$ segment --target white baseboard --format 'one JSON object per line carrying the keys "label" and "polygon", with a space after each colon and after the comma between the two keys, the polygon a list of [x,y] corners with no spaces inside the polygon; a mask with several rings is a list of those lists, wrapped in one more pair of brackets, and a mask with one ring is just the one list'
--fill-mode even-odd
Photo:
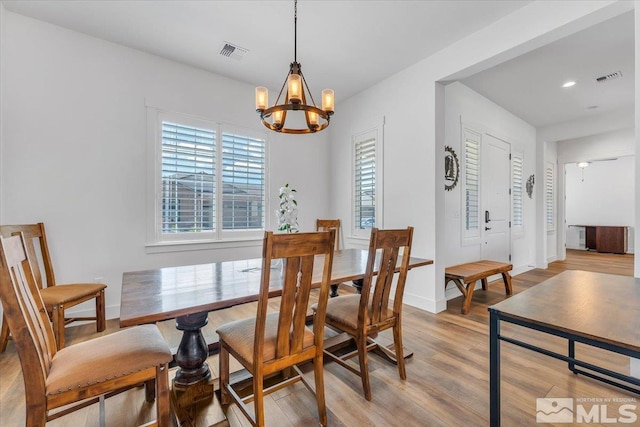
{"label": "white baseboard", "polygon": [[[95,306],[94,308],[81,310],[66,310],[65,313],[66,317],[72,317],[76,316],[79,317],[88,317],[95,316]],[[120,305],[113,305],[105,307],[105,315],[106,319],[116,319],[120,317]],[[79,323],[75,323],[76,325]]]}
{"label": "white baseboard", "polygon": [[515,276],[531,270],[534,269],[535,269],[535,267],[531,265],[524,265],[522,266],[514,267],[512,271],[511,272],[511,276]]}
{"label": "white baseboard", "polygon": [[447,301],[457,297],[461,296],[462,294],[456,286],[451,282],[448,283],[452,283],[450,287],[449,285],[445,291],[445,298]]}
{"label": "white baseboard", "polygon": [[431,313],[438,313],[446,310],[447,306],[446,300],[440,300],[436,301],[422,297],[417,295],[411,294],[405,292],[403,300],[404,304],[424,310]]}

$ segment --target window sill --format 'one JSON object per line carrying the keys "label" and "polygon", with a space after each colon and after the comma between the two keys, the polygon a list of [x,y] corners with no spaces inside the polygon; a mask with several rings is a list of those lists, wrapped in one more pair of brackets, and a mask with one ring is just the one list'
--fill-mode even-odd
{"label": "window sill", "polygon": [[364,250],[368,249],[370,237],[360,236],[349,236],[347,237],[346,238],[346,247],[351,248],[366,249]]}
{"label": "window sill", "polygon": [[364,236],[356,236],[352,235],[348,237],[349,240],[360,241],[367,241],[367,243],[370,239],[370,237]]}
{"label": "window sill", "polygon": [[251,247],[258,247],[262,245],[263,238],[252,238],[248,239],[229,239],[212,241],[214,240],[201,240],[164,242],[150,243],[145,245],[146,254],[191,251],[196,251],[205,250],[234,248]]}

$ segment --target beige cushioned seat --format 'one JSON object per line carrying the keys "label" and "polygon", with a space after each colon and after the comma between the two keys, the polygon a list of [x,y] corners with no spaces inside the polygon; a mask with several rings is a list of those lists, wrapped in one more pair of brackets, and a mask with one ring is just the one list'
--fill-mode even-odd
{"label": "beige cushioned seat", "polygon": [[170,362],[173,357],[169,348],[158,329],[155,325],[144,325],[138,327],[127,329],[59,350],[52,359],[50,371],[46,381],[46,395],[52,395],[102,382],[138,371]]}
{"label": "beige cushioned seat", "polygon": [[[351,329],[356,329],[358,325],[357,324],[360,300],[361,296],[358,294],[354,295],[350,295],[329,299],[327,305],[326,320],[345,326]],[[368,313],[365,319],[365,324],[368,325],[370,324]],[[315,312],[316,308],[315,304],[310,308]]]}
{"label": "beige cushioned seat", "polygon": [[59,286],[53,286],[44,288],[39,290],[45,306],[51,306],[59,304],[65,304],[86,296],[92,295],[107,287],[105,284],[84,283],[80,284],[71,284]]}
{"label": "beige cushioned seat", "polygon": [[[223,340],[236,350],[238,354],[247,364],[253,364],[253,355],[256,318],[248,318],[227,323],[221,326],[217,331],[221,340]],[[266,317],[263,354],[264,362],[267,362],[276,358],[276,352],[278,319],[279,313],[270,313]],[[304,350],[314,345],[314,333],[307,328],[304,332],[303,345]]]}

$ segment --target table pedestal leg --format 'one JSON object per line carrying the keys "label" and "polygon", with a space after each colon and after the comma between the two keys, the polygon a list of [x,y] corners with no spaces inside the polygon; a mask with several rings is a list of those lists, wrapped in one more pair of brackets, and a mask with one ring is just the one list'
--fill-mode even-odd
{"label": "table pedestal leg", "polygon": [[204,312],[178,317],[176,321],[176,328],[184,332],[175,356],[175,360],[178,367],[173,380],[171,398],[175,424],[179,427],[212,426],[229,426],[226,418],[214,396],[214,382],[211,378],[211,372],[206,361],[209,353],[207,344],[200,329],[208,323],[208,312]]}
{"label": "table pedestal leg", "polygon": [[[214,408],[215,404],[213,397],[214,384],[211,380],[211,371],[206,361],[209,354],[209,349],[202,333],[202,327],[206,325],[208,312],[180,316],[176,320],[176,328],[182,331],[182,338],[175,357],[178,368],[172,382],[171,397],[176,426],[195,426],[203,411],[208,412],[209,408]],[[223,419],[226,423],[226,418],[222,415]]]}
{"label": "table pedestal leg", "polygon": [[338,290],[339,284],[331,284],[330,287],[330,297],[333,298],[339,296],[339,294]]}
{"label": "table pedestal leg", "polygon": [[202,333],[201,328],[208,324],[207,312],[181,316],[176,319],[176,328],[183,331],[183,335],[176,354],[175,358],[178,369],[174,381],[175,386],[187,387],[199,383],[208,381],[212,375],[206,360],[208,356],[208,347]]}
{"label": "table pedestal leg", "polygon": [[361,294],[362,289],[363,285],[363,279],[352,280],[353,285],[356,289],[356,293],[359,294]]}

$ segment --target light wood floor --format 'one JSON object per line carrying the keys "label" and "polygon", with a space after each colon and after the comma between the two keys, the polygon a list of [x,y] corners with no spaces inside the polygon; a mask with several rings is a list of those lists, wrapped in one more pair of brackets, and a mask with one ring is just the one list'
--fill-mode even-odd
{"label": "light wood floor", "polygon": [[[360,379],[334,363],[328,363],[325,368],[325,385],[330,426],[488,426],[488,307],[504,299],[504,287],[500,281],[490,284],[488,291],[479,290],[475,293],[470,313],[465,316],[460,314],[461,298],[450,301],[446,311],[436,315],[405,306],[403,326],[405,347],[413,351],[414,355],[407,363],[407,381],[400,380],[395,366],[372,354],[370,364],[373,401],[367,402],[362,395]],[[547,397],[599,398],[633,398],[637,396],[587,378],[571,374],[563,362],[504,343],[502,347],[502,414],[504,426],[536,426],[536,398]],[[514,277],[513,284],[515,294],[567,269],[579,269],[633,276],[633,255],[612,255],[578,251],[568,251],[567,261],[551,263],[548,270],[532,270]],[[300,383],[266,397],[266,425],[279,427],[317,425],[315,399]],[[24,426],[24,389],[19,361],[11,341],[7,351],[0,356],[0,426]],[[145,404],[143,389],[135,389],[106,401],[107,426],[126,426],[153,418],[153,405]],[[579,346],[577,350],[587,360],[629,374],[629,359],[602,351]],[[255,306],[250,304],[213,313],[205,332],[208,338],[214,337],[216,326],[238,316],[247,317],[255,314]],[[555,351],[565,352],[565,341],[504,324],[502,331],[542,344]],[[98,426],[97,404],[76,413],[51,422],[51,426]],[[68,345],[96,335],[90,325],[67,329]],[[171,321],[160,325],[170,345],[177,346],[180,337]],[[236,408],[232,405],[226,412],[232,427],[249,425]],[[105,334],[118,330],[117,320],[110,320]],[[216,375],[218,362],[216,356],[209,358],[209,364]],[[609,415],[618,413],[612,402],[609,406]]]}

